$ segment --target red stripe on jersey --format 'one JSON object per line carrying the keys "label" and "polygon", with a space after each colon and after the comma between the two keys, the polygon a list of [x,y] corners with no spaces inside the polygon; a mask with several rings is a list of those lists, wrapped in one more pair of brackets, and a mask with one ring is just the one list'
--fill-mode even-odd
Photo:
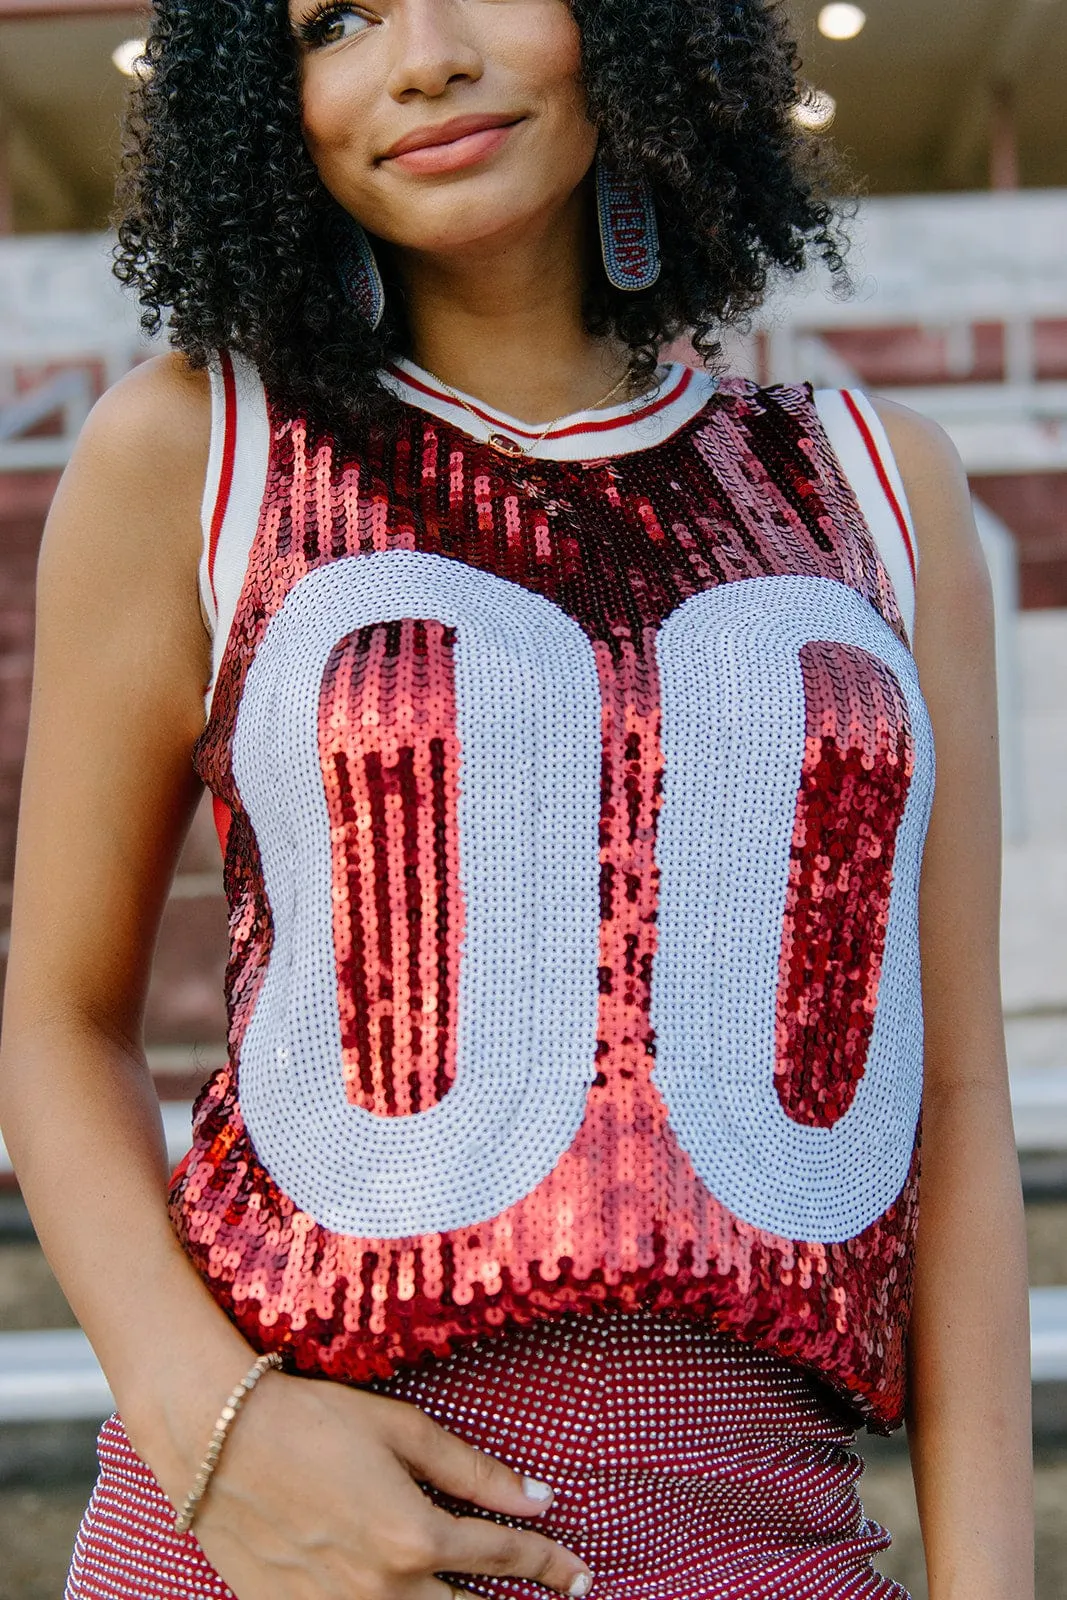
{"label": "red stripe on jersey", "polygon": [[914,583],[916,576],[916,557],[906,516],[889,478],[880,452],[862,413],[848,390],[844,388],[841,393],[858,430],[865,444],[882,488],[898,523],[907,554]]}
{"label": "red stripe on jersey", "polygon": [[[552,431],[546,436],[549,441],[588,433],[597,433],[629,426],[659,412],[678,399],[688,390],[694,376],[693,369],[685,368],[676,385],[665,395],[660,396],[638,411],[600,421],[575,424],[568,428]],[[470,410],[491,428],[537,441],[541,436],[537,430],[518,426],[508,419],[484,411],[475,405],[470,405]],[[389,369],[399,380],[421,393],[452,404],[464,406],[445,390],[427,385],[399,367],[393,366]]]}
{"label": "red stripe on jersey", "polygon": [[217,494],[211,522],[208,553],[208,574],[213,599],[217,600],[214,583],[214,567],[217,548],[232,486],[235,456],[237,412],[236,387],[232,363],[227,352],[223,350],[220,354],[224,389],[224,430],[223,449]]}

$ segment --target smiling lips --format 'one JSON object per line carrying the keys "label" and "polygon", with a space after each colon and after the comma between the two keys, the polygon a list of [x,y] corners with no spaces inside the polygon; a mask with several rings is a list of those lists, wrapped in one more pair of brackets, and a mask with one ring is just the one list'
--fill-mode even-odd
{"label": "smiling lips", "polygon": [[476,163],[496,151],[506,140],[512,128],[522,119],[497,115],[485,115],[456,118],[435,127],[415,131],[393,145],[381,160],[394,162],[408,171],[417,174],[433,174],[453,171]]}

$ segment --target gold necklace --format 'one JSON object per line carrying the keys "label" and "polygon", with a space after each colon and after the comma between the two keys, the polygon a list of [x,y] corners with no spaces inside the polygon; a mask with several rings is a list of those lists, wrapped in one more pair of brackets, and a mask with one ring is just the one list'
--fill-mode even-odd
{"label": "gold necklace", "polygon": [[[556,425],[572,413],[565,413],[551,421],[529,445],[525,446],[504,433],[491,430],[486,441],[495,452],[513,459],[522,457],[533,458],[533,451]],[[434,374],[427,374],[484,426],[485,420],[456,390]],[[594,410],[605,404],[623,385],[631,377],[628,369],[619,380],[589,409]]]}

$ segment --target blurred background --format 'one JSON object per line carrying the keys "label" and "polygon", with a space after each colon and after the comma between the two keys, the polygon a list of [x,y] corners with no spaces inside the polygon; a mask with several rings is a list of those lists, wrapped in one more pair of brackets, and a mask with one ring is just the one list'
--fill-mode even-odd
{"label": "blurred background", "polygon": [[[817,385],[869,387],[935,417],[952,435],[967,467],[996,592],[1005,802],[1003,968],[1013,1099],[1030,1234],[1041,1600],[1067,1597],[1067,257],[1067,0],[867,0],[860,6],[788,0],[810,89],[800,115],[814,137],[832,140],[849,162],[866,195],[854,228],[854,297],[835,300],[818,274],[771,299],[747,336],[730,340],[730,363],[764,381],[809,378]],[[134,310],[109,278],[107,233],[123,103],[147,25],[144,11],[116,0],[0,0],[0,916],[6,923],[32,659],[34,569],[44,515],[74,438],[95,396],[146,354]],[[75,1527],[92,1481],[94,1431],[109,1407],[105,1386],[41,1255],[0,1144],[0,1600],[59,1600]],[[148,1023],[149,1051],[176,1159],[186,1148],[191,1096],[224,1054],[221,998],[226,929],[217,848],[207,813],[199,816],[178,870],[160,939]],[[898,1536],[884,1567],[926,1597],[905,1446],[901,1440],[868,1442],[864,1501]]]}

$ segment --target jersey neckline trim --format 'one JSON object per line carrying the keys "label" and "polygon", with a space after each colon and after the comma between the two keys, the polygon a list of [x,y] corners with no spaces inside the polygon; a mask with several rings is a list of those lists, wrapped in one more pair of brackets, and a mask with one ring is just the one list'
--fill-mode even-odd
{"label": "jersey neckline trim", "polygon": [[458,391],[473,409],[469,411],[441,386],[431,373],[405,358],[398,358],[378,373],[382,383],[397,399],[430,413],[483,444],[491,433],[504,433],[531,444],[533,459],[593,460],[640,451],[663,442],[699,413],[719,387],[718,377],[678,362],[666,363],[657,389],[650,394],[614,407],[573,412],[559,419],[544,439],[537,442],[541,428],[491,407],[477,397]]}

